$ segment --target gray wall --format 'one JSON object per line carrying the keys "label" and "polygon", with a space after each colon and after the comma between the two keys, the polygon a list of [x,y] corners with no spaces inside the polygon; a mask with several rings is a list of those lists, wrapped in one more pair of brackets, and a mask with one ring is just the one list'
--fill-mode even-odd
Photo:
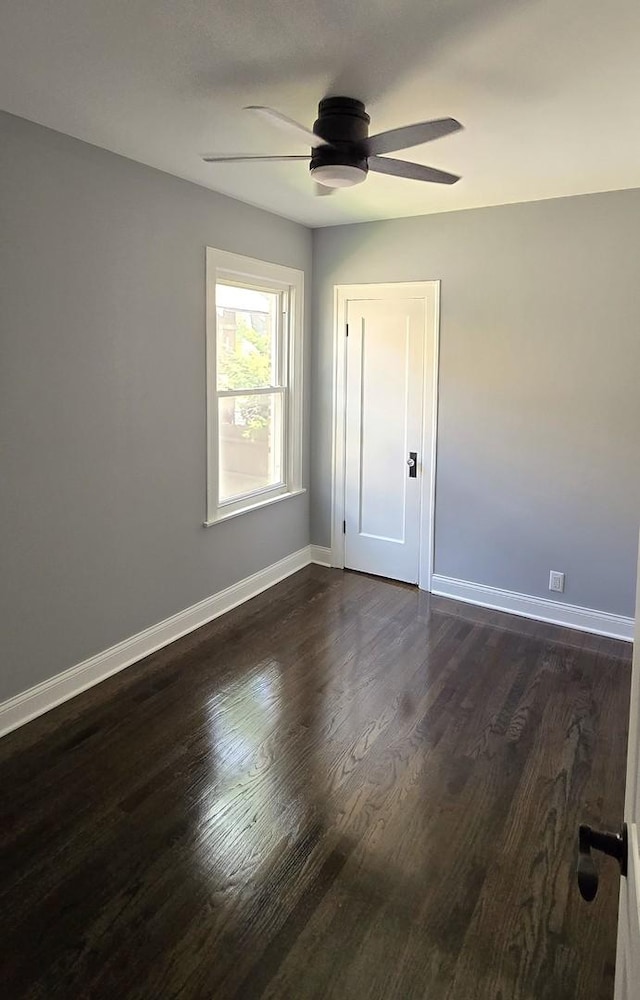
{"label": "gray wall", "polygon": [[[208,244],[305,269],[310,300],[311,234],[303,227],[17,118],[0,114],[0,700],[9,697],[260,569],[308,542],[308,494],[204,530],[205,512],[204,247]],[[442,278],[442,302],[436,572],[545,597],[549,568],[567,572],[567,602],[632,615],[640,492],[640,283],[637,278],[640,190],[323,230],[314,232],[315,267],[312,423],[312,541],[329,545],[333,283]]]}
{"label": "gray wall", "polygon": [[314,232],[314,341],[312,365],[312,542],[330,545],[333,284],[430,279],[442,280],[435,572],[531,595],[552,597],[547,588],[550,568],[567,573],[565,594],[557,599],[593,609],[633,615],[640,492],[640,190],[629,191],[318,230]]}
{"label": "gray wall", "polygon": [[308,543],[308,494],[205,530],[205,346],[204,249],[207,244],[305,269],[310,286],[311,234],[305,228],[86,144],[5,114],[0,117],[0,700],[37,683],[258,570]]}

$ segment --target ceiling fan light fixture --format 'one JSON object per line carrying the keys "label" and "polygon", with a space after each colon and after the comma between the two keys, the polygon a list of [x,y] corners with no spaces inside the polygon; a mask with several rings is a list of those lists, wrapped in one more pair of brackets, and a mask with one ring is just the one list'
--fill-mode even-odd
{"label": "ceiling fan light fixture", "polygon": [[313,180],[324,186],[332,188],[342,188],[351,187],[363,182],[367,176],[367,171],[357,166],[346,164],[328,164],[312,167],[310,172]]}
{"label": "ceiling fan light fixture", "polygon": [[384,154],[426,143],[462,129],[462,125],[451,117],[415,123],[369,136],[370,118],[362,101],[344,96],[332,96],[321,99],[318,108],[318,118],[310,129],[277,111],[265,106],[250,106],[246,109],[258,114],[310,144],[310,155],[234,155],[204,154],[203,159],[208,163],[253,161],[258,162],[309,160],[311,179],[316,183],[315,194],[329,194],[336,189],[353,187],[365,181],[369,171],[424,182],[451,185],[460,180],[460,176],[410,161],[391,158]]}

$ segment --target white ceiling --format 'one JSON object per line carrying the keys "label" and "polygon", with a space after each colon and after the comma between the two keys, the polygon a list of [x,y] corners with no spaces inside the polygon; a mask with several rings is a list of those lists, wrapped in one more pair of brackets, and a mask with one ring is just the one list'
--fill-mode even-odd
{"label": "white ceiling", "polygon": [[[3,4],[0,13],[0,108],[313,226],[386,218],[640,186],[640,4],[635,0],[460,0],[23,0]],[[304,153],[308,150],[241,107],[266,103],[311,126],[321,96],[338,93],[364,100],[372,117],[371,133],[426,119],[452,115],[465,124],[465,131],[397,155],[464,175],[453,188],[371,174],[364,185],[327,198],[314,198],[306,164],[205,165],[199,153]]]}

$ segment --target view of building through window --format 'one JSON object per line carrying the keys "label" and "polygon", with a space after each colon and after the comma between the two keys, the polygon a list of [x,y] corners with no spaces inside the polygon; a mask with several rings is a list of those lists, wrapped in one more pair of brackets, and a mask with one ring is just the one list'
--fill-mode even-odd
{"label": "view of building through window", "polygon": [[285,391],[283,375],[284,362],[283,351],[281,293],[221,283],[216,283],[218,424],[219,432],[219,503],[279,484],[283,477],[283,396]]}

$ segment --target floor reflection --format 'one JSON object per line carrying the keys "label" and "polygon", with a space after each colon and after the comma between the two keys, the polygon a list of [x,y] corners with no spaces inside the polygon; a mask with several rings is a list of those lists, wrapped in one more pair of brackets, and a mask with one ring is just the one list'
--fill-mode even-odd
{"label": "floor reflection", "polygon": [[268,858],[281,839],[297,834],[301,819],[298,799],[288,795],[282,772],[277,766],[279,746],[287,736],[282,710],[282,665],[276,660],[267,660],[226,686],[211,698],[207,707],[207,726],[210,742],[210,784],[201,792],[198,850],[203,870],[217,882],[221,880],[240,890]]}
{"label": "floor reflection", "polygon": [[[491,975],[484,958],[499,950],[507,979],[491,981],[483,996],[544,996],[528,967],[521,975],[513,934],[528,933],[543,959],[549,946],[546,872],[561,885],[571,863],[576,805],[583,795],[591,743],[566,739],[566,723],[578,710],[585,719],[571,732],[608,734],[600,720],[622,717],[625,694],[624,663],[601,650],[560,644],[513,626],[497,613],[463,609],[400,585],[313,567],[150,659],[129,678],[106,681],[116,692],[111,702],[87,694],[88,715],[63,707],[58,711],[66,722],[0,770],[15,822],[3,825],[7,858],[1,929],[9,966],[3,982],[7,996],[178,998],[354,998],[429,996],[460,1000]],[[562,961],[568,939],[578,968],[587,966],[594,950],[574,922],[570,938],[557,938]],[[597,765],[615,786],[616,758],[601,754]],[[600,888],[616,929],[614,889]],[[589,722],[594,684],[604,709]],[[544,845],[550,815],[557,818],[552,844]],[[503,830],[510,830],[502,854],[495,854]],[[577,989],[554,994],[554,999],[587,994]],[[539,910],[530,908],[532,877]],[[573,788],[570,808],[561,796]],[[556,737],[538,740],[539,729]],[[511,989],[516,977],[527,989]]]}

